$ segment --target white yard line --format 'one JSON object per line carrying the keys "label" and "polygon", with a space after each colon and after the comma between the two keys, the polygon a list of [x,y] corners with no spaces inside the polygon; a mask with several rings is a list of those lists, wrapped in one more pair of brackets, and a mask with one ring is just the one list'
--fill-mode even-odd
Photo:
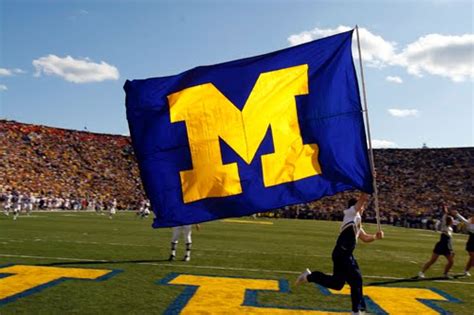
{"label": "white yard line", "polygon": [[[201,265],[196,265],[169,263],[147,263],[137,263],[143,265],[148,265],[168,267],[181,268],[186,268],[218,270],[224,270],[241,271],[263,273],[270,273],[293,274],[299,274],[302,272],[298,271],[277,270],[263,269],[244,268],[234,267],[211,266]],[[78,261],[98,262],[105,263],[109,262],[113,263],[116,261],[103,260],[76,258],[53,257],[39,256],[20,255],[6,254],[1,254],[0,252],[0,257],[28,258],[37,259],[61,260]],[[403,280],[403,278],[388,276],[364,275],[364,278],[382,279],[393,280]],[[474,282],[451,281],[445,280],[433,280],[434,282],[449,283],[470,285],[474,285]]]}
{"label": "white yard line", "polygon": [[[150,247],[160,249],[168,249],[168,246],[162,246],[146,244],[141,244],[119,243],[114,242],[110,243],[106,243],[89,241],[75,241],[47,239],[42,240],[34,239],[20,239],[12,240],[8,238],[4,238],[0,237],[0,240],[8,240],[12,242],[28,241],[33,242],[43,241],[44,242],[52,242],[69,243],[89,245],[97,245],[116,246],[139,247]],[[239,250],[231,250],[204,248],[198,248],[195,252],[214,252],[234,254],[244,254],[267,255],[283,255],[282,253],[276,252],[253,251]],[[290,253],[286,253],[285,256],[306,257],[331,258],[331,255],[327,254],[308,254]],[[416,257],[402,256],[396,253],[384,253],[384,255],[390,255],[392,260],[399,260],[404,262],[412,260]],[[377,250],[377,252],[382,252],[381,250]],[[363,259],[357,259],[362,261]]]}
{"label": "white yard line", "polygon": [[[145,265],[165,266],[176,267],[187,268],[206,269],[223,270],[242,271],[246,271],[262,273],[272,273],[293,274],[299,274],[302,272],[300,271],[274,270],[258,269],[247,268],[231,267],[210,266],[192,265],[184,264],[162,263],[138,263]],[[400,280],[404,278],[401,278],[387,276],[362,276],[368,278],[375,278],[395,280]]]}
{"label": "white yard line", "polygon": [[[26,239],[22,239],[12,240],[8,238],[1,238],[0,236],[0,240],[7,240],[13,242],[20,242],[27,241],[36,242],[41,241],[48,242],[52,242],[71,243],[89,245],[99,245],[118,246],[139,247],[143,247],[162,248],[169,249],[165,246],[161,246],[145,244],[114,243],[105,243],[86,241],[76,241],[54,240],[50,240]],[[199,248],[197,251],[226,253],[245,254],[268,255],[284,255],[277,252],[248,251],[234,250],[226,250],[206,248]],[[291,253],[293,254],[284,254],[287,255],[292,256],[311,257],[330,258],[330,255],[306,254]]]}
{"label": "white yard line", "polygon": [[75,258],[55,257],[38,256],[22,255],[4,254],[0,254],[0,257],[7,257],[24,258],[43,259],[60,260],[79,261],[101,262],[107,262],[107,260],[84,259],[79,258]]}

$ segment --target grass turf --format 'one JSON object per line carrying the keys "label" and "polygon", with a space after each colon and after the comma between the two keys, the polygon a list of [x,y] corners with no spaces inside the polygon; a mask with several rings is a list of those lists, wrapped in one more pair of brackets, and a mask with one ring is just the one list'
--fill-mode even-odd
{"label": "grass turf", "polygon": [[[337,310],[350,310],[350,297],[336,295],[326,296],[310,285],[294,288],[293,281],[299,273],[307,267],[330,273],[332,269],[331,252],[340,227],[338,222],[294,220],[238,219],[250,223],[219,221],[204,223],[200,232],[193,231],[193,247],[192,260],[186,263],[179,261],[170,263],[166,260],[169,254],[170,229],[153,230],[150,226],[152,219],[137,219],[133,213],[120,213],[111,220],[104,214],[70,212],[66,213],[33,213],[31,217],[21,216],[16,222],[10,217],[0,215],[0,264],[13,264],[106,269],[117,269],[123,271],[105,281],[96,282],[69,280],[6,304],[0,305],[0,314],[34,313],[39,314],[66,313],[97,314],[125,313],[129,314],[160,313],[166,310],[183,291],[181,286],[161,285],[157,282],[172,273],[265,279],[287,279],[290,285],[290,293],[262,292],[258,295],[259,303],[292,307],[301,307]],[[462,303],[436,302],[444,311],[456,314],[474,314],[474,283],[472,278],[458,278],[448,281],[431,280],[413,281],[408,279],[416,275],[424,262],[430,257],[433,246],[438,240],[439,234],[429,231],[391,227],[384,227],[386,239],[370,244],[359,243],[355,253],[364,277],[364,285],[386,282],[386,286],[430,288],[439,289],[462,301]],[[455,234],[453,244],[457,254],[452,272],[460,275],[467,260],[467,254],[464,248],[467,236]],[[441,256],[439,261],[427,272],[426,277],[440,277],[446,260]],[[178,259],[185,255],[182,240],[178,247]],[[374,232],[375,226],[365,225],[367,232]],[[273,224],[254,224],[259,222],[269,222]]]}

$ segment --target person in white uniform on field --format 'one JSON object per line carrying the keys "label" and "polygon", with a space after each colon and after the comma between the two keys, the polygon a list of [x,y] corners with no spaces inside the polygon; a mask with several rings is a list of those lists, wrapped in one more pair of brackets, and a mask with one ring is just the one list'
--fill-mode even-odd
{"label": "person in white uniform on field", "polygon": [[23,199],[23,197],[21,194],[17,194],[19,195],[13,197],[13,211],[14,217],[13,215],[13,220],[16,220],[19,215],[21,211]]}
{"label": "person in white uniform on field", "polygon": [[36,201],[36,200],[35,196],[31,193],[30,193],[26,203],[25,204],[25,209],[28,217],[34,208]]}
{"label": "person in white uniform on field", "polygon": [[110,205],[109,214],[109,218],[112,219],[113,215],[115,215],[116,214],[117,200],[114,198],[111,203]]}
{"label": "person in white uniform on field", "polygon": [[[176,250],[180,235],[183,234],[186,247],[186,252],[183,261],[190,261],[191,257],[192,240],[191,236],[192,232],[192,225],[183,225],[185,226],[172,227],[171,253],[168,261],[172,261],[176,259]],[[199,232],[200,227],[197,223],[196,228]]]}
{"label": "person in white uniform on field", "polygon": [[6,216],[8,216],[11,208],[12,206],[12,199],[13,197],[11,193],[9,192],[8,192],[5,197],[4,208],[4,212]]}

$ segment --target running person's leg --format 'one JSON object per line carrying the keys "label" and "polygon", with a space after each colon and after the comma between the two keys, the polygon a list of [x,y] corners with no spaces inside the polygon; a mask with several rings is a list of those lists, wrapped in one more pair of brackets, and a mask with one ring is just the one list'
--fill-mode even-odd
{"label": "running person's leg", "polygon": [[345,284],[346,278],[346,269],[350,265],[349,261],[349,257],[344,257],[344,255],[340,255],[334,251],[332,256],[333,264],[333,275],[327,275],[319,271],[312,272],[306,276],[306,281],[316,283],[325,287],[336,290],[341,290]]}
{"label": "running person's leg", "polygon": [[351,265],[348,269],[347,276],[347,281],[350,286],[351,290],[352,312],[356,313],[360,311],[366,311],[366,306],[365,301],[363,295],[363,281],[361,273],[356,259],[352,255],[351,260]]}
{"label": "running person's leg", "polygon": [[179,227],[173,227],[172,230],[171,250],[171,253],[169,259],[170,261],[175,260],[176,256],[176,250],[179,239],[179,237],[181,233],[181,227],[177,226]]}
{"label": "running person's leg", "polygon": [[464,269],[464,274],[465,276],[469,276],[471,275],[469,272],[470,268],[474,265],[474,234],[471,232],[465,248],[468,253],[468,259]]}
{"label": "running person's leg", "polygon": [[432,253],[432,257],[430,259],[423,267],[419,274],[419,276],[420,278],[424,278],[424,274],[437,260],[439,256],[438,254],[434,253]]}
{"label": "running person's leg", "polygon": [[468,252],[469,258],[468,256],[468,260],[466,264],[464,272],[466,276],[470,276],[469,270],[474,264],[474,252]]}
{"label": "running person's leg", "polygon": [[444,275],[445,277],[449,277],[449,275],[448,274],[450,270],[454,263],[454,258],[455,254],[456,253],[452,252],[448,255],[445,255],[446,258],[448,262],[447,263],[444,269]]}

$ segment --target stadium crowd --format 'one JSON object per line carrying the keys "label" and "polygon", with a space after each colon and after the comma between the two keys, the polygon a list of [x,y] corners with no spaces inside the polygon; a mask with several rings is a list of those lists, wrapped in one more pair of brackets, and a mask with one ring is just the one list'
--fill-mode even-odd
{"label": "stadium crowd", "polygon": [[86,203],[93,203],[97,206],[104,205],[115,198],[118,203],[118,209],[129,209],[137,206],[145,197],[140,181],[138,169],[129,137],[114,135],[96,134],[88,132],[68,130],[41,126],[24,124],[2,120],[0,124],[0,154],[1,192],[8,192],[14,195],[28,195],[32,194],[39,199],[47,199],[56,200],[49,203],[66,208],[82,206]]}
{"label": "stadium crowd", "polygon": [[[129,136],[100,134],[19,123],[0,119],[0,201],[5,205],[8,198],[14,200],[21,196],[27,204],[32,203],[32,209],[53,209],[90,210],[107,209],[115,198],[118,209],[140,209],[147,201],[140,181],[139,172]],[[439,220],[440,202],[446,202],[459,211],[467,215],[474,210],[474,148],[459,148],[437,149],[421,148],[423,149],[374,149],[379,194],[380,214],[382,223],[421,228],[434,228]],[[346,192],[308,204],[290,206],[263,214],[275,217],[331,220],[341,220],[341,209],[345,209],[346,201],[355,194]],[[375,214],[372,204],[365,212],[364,222],[375,222]]]}

